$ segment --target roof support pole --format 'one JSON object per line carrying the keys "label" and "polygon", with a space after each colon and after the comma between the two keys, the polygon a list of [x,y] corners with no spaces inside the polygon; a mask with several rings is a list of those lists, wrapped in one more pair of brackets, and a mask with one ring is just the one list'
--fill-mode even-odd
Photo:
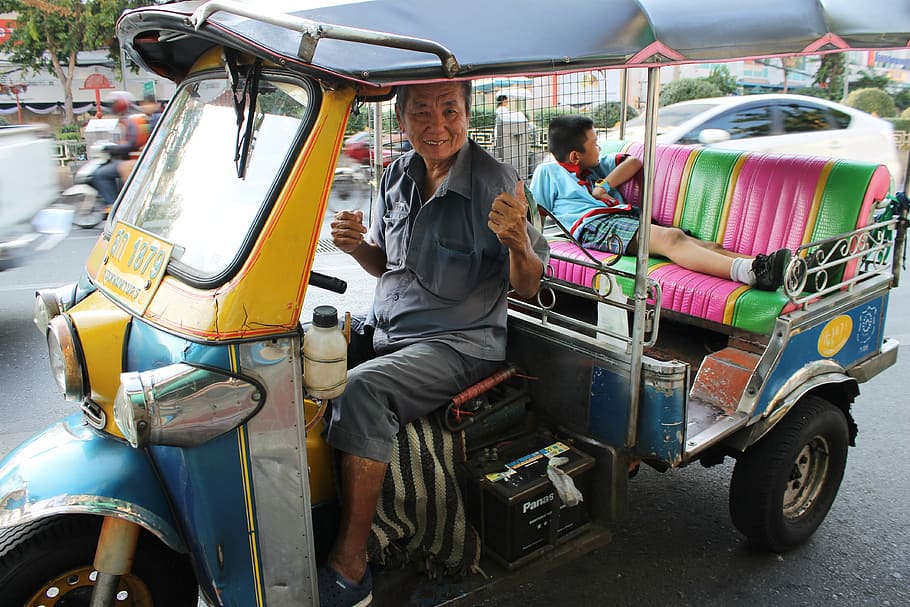
{"label": "roof support pole", "polygon": [[634,317],[631,340],[630,372],[628,391],[629,413],[626,432],[626,446],[630,448],[636,446],[641,392],[642,362],[644,338],[646,326],[646,311],[650,230],[653,201],[653,187],[655,168],[655,156],[659,82],[660,80],[659,67],[649,67],[645,124],[645,141],[643,161],[643,182],[637,257],[634,299]]}

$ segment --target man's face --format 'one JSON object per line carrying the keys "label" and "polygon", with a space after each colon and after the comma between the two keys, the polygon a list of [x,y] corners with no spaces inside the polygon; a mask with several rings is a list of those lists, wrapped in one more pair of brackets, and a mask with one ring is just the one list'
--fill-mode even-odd
{"label": "man's face", "polygon": [[410,95],[406,102],[406,106],[398,116],[399,124],[406,133],[416,152],[427,162],[444,162],[453,158],[466,141],[469,121],[461,83],[448,82],[423,85],[415,85],[410,88]]}

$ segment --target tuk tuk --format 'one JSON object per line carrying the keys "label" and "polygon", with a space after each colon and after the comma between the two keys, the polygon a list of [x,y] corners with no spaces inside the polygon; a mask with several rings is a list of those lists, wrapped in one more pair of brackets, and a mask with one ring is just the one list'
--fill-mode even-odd
{"label": "tuk tuk", "polygon": [[[896,362],[898,343],[883,334],[890,290],[899,284],[909,200],[891,188],[887,168],[869,163],[655,145],[660,66],[908,46],[910,11],[900,0],[881,1],[875,12],[843,1],[779,0],[734,4],[704,0],[680,8],[657,0],[568,1],[560,12],[586,15],[591,28],[520,2],[288,2],[277,4],[212,0],[152,6],[125,12],[117,24],[121,45],[134,63],[177,82],[179,87],[120,196],[76,283],[37,292],[34,321],[47,338],[53,372],[65,397],[81,409],[29,439],[0,461],[0,588],[10,605],[195,606],[200,596],[211,605],[318,606],[316,573],[339,522],[332,453],[319,432],[339,360],[313,365],[306,353],[311,327],[301,313],[310,286],[343,294],[344,282],[312,271],[349,114],[392,99],[398,85],[451,80],[543,78],[589,70],[647,70],[645,143],[609,141],[605,146],[643,159],[641,178],[622,185],[624,197],[641,208],[640,246],[634,258],[593,252],[531,212],[550,242],[551,256],[537,298],[510,298],[507,361],[502,370],[401,431],[373,529],[371,556],[387,565],[374,586],[376,604],[449,604],[559,556],[574,557],[609,541],[610,522],[625,517],[636,465],[665,469],[737,459],[730,491],[731,517],[749,541],[774,552],[794,548],[816,533],[836,496],[856,429],[850,411],[861,385]],[[772,293],[697,274],[649,255],[647,228],[659,220],[743,254],[792,248],[784,287]],[[322,321],[349,311],[321,310]],[[423,572],[393,565],[423,563]]]}

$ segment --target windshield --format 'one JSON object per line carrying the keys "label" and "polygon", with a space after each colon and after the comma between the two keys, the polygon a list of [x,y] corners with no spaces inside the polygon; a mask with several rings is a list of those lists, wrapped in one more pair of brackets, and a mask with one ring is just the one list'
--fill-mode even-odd
{"label": "windshield", "polygon": [[[259,83],[255,112],[235,112],[232,89],[226,78],[210,78],[194,81],[181,88],[172,100],[124,196],[114,219],[143,229],[175,245],[173,258],[195,277],[205,280],[221,275],[230,267],[254,229],[279,175],[311,109],[311,91],[301,83],[270,80],[265,73]],[[251,136],[244,178],[238,177],[238,130],[247,128],[237,123],[251,116],[252,120]]]}
{"label": "windshield", "polygon": [[[717,104],[703,103],[672,105],[661,108],[658,111],[657,128],[662,131],[681,125],[682,123],[703,112],[715,108]],[[643,114],[627,122],[628,126],[644,126],[645,115]]]}

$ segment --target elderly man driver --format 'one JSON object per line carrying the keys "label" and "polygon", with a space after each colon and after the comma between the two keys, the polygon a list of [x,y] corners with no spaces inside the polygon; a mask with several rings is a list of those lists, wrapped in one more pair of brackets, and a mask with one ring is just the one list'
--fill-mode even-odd
{"label": "elderly man driver", "polygon": [[[549,255],[545,239],[526,221],[527,202],[514,169],[497,161],[468,137],[471,82],[446,82],[400,87],[395,108],[399,124],[415,148],[394,161],[384,173],[369,230],[364,225],[361,211],[341,211],[331,223],[333,242],[378,279],[373,304],[362,332],[352,335],[350,369],[346,393],[333,401],[326,434],[327,442],[341,452],[341,526],[326,566],[319,571],[319,592],[322,605],[369,605],[373,585],[365,554],[368,536],[397,432],[410,422],[443,406],[452,396],[495,371],[505,358],[507,294],[510,287],[526,298],[536,294]],[[366,356],[354,354],[366,348]]]}

